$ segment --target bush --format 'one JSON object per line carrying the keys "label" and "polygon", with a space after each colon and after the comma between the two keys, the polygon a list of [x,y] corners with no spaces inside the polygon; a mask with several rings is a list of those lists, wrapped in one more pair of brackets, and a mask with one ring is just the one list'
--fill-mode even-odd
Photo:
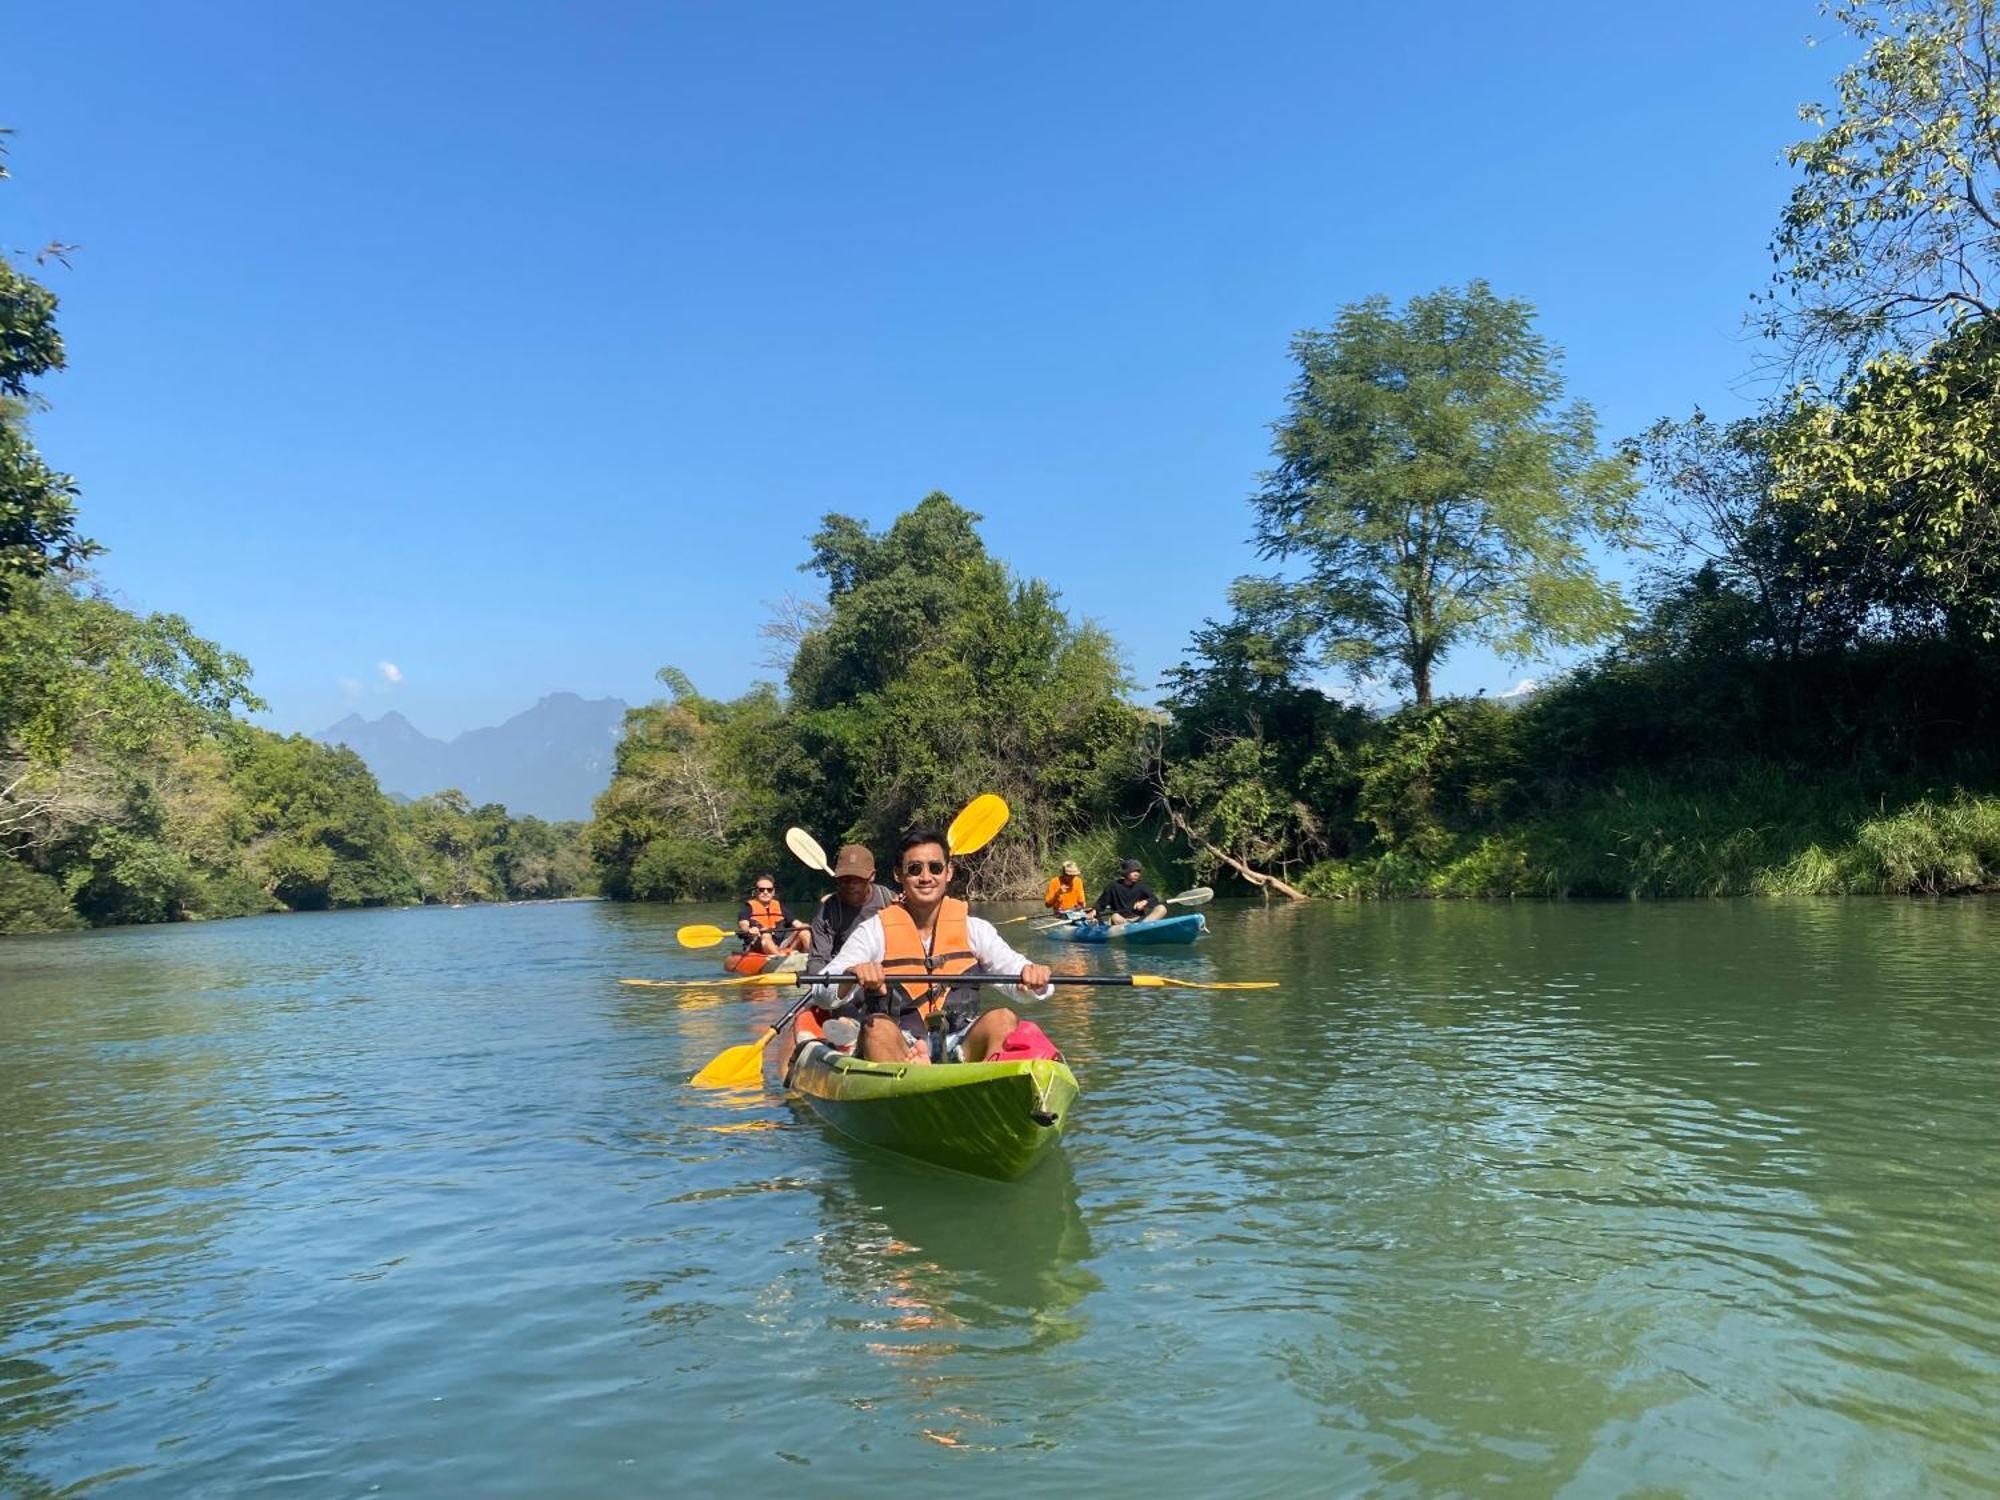
{"label": "bush", "polygon": [[68,930],[85,926],[84,922],[70,907],[66,894],[59,882],[49,876],[10,859],[0,858],[0,934],[16,934]]}

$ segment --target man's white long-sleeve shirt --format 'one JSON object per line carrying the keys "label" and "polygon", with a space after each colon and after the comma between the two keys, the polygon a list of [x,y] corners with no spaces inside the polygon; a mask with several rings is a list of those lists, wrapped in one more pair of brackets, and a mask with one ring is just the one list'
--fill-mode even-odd
{"label": "man's white long-sleeve shirt", "polygon": [[[1009,946],[989,921],[970,915],[966,916],[966,931],[969,947],[976,960],[978,973],[1018,974],[1030,961]],[[849,936],[827,966],[827,973],[848,973],[856,963],[881,963],[886,956],[886,940],[879,916],[869,916]],[[1017,998],[1046,999],[1055,993],[1052,985],[1037,993],[1017,985],[991,986]],[[933,932],[919,929],[926,953],[931,951]],[[938,976],[938,982],[948,982],[948,976]]]}

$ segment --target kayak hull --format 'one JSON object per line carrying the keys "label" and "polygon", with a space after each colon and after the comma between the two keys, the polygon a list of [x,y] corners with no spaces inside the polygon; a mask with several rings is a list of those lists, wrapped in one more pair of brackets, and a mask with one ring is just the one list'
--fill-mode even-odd
{"label": "kayak hull", "polygon": [[794,972],[802,971],[807,961],[807,955],[799,952],[770,955],[752,951],[727,955],[722,959],[722,967],[726,972],[741,975]]}
{"label": "kayak hull", "polygon": [[1206,918],[1198,912],[1148,922],[1130,923],[1114,927],[1092,921],[1050,929],[1045,935],[1060,941],[1094,944],[1110,942],[1123,942],[1135,944],[1185,944],[1194,942],[1206,932]]}
{"label": "kayak hull", "polygon": [[790,1068],[788,1082],[824,1122],[854,1140],[953,1171],[1004,1181],[1020,1178],[1040,1163],[1056,1146],[1079,1090],[1074,1075],[1063,1061],[1043,1058],[1004,1062],[917,1064],[876,1063],[843,1054],[820,1040],[802,1040]]}

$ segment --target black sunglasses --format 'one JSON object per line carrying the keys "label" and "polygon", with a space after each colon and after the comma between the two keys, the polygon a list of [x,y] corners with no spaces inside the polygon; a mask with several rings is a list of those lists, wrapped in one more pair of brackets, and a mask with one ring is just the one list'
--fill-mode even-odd
{"label": "black sunglasses", "polygon": [[754,892],[760,894],[769,894],[774,893],[774,886],[758,886],[754,888]]}
{"label": "black sunglasses", "polygon": [[934,860],[930,861],[912,860],[904,865],[903,873],[908,876],[917,876],[925,873],[926,869],[933,875],[943,874],[949,866],[946,862]]}

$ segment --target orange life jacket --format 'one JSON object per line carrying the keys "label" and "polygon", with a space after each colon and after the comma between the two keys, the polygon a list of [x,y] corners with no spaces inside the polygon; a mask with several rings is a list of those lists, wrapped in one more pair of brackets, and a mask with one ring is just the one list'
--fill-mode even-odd
{"label": "orange life jacket", "polygon": [[750,914],[750,920],[768,932],[776,932],[782,924],[782,904],[775,898],[767,902],[760,902],[753,896],[746,899]]}
{"label": "orange life jacket", "polygon": [[897,982],[899,975],[949,975],[974,971],[978,961],[971,950],[966,920],[969,909],[965,902],[946,897],[933,917],[931,952],[925,953],[921,934],[906,906],[888,905],[877,913],[884,935],[885,954],[882,965],[893,985],[908,999],[899,1009],[915,1008],[928,1018],[942,1005],[957,1007],[976,1004],[976,996],[968,989],[952,990],[946,985]]}
{"label": "orange life jacket", "polygon": [[1054,911],[1064,912],[1084,907],[1088,904],[1083,878],[1079,876],[1058,875],[1050,880],[1045,891],[1044,905]]}

